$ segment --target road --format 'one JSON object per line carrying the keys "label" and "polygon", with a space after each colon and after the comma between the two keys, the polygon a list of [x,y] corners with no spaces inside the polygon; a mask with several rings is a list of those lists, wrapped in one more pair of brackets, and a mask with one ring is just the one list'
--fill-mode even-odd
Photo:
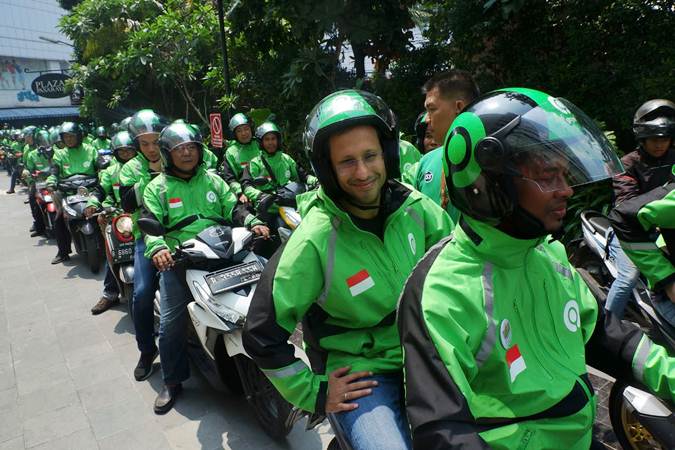
{"label": "road", "polygon": [[[285,442],[277,443],[266,437],[257,424],[244,399],[215,391],[195,369],[173,411],[164,416],[156,416],[151,409],[161,385],[159,370],[147,382],[135,382],[132,373],[138,357],[131,323],[123,304],[98,316],[92,316],[89,310],[100,296],[103,274],[92,275],[77,255],[65,264],[53,266],[49,262],[56,253],[55,243],[42,238],[30,238],[28,231],[32,221],[23,190],[14,195],[4,194],[10,179],[2,172],[0,182],[0,450],[31,449],[123,449],[127,450],[200,449],[266,450],[279,449],[317,450],[325,449],[332,436],[328,425],[324,423],[316,432],[304,431],[304,420],[298,423]],[[598,392],[599,404],[595,434],[604,441],[608,449],[618,449],[609,425],[605,403],[612,382],[597,376],[591,376]]]}
{"label": "road", "polygon": [[148,381],[136,382],[132,373],[138,356],[131,322],[125,311],[125,304],[98,316],[91,316],[90,309],[100,296],[103,276],[91,274],[76,256],[64,265],[51,266],[50,261],[56,253],[55,243],[42,238],[30,238],[28,231],[32,221],[24,193],[5,195],[9,180],[3,170],[0,180],[0,450],[29,449],[103,449],[147,450],[156,449],[231,449],[235,450],[286,449],[320,450],[326,447],[331,437],[329,425],[324,424],[317,431],[305,432],[303,419],[283,443],[275,443],[260,430],[245,400],[215,390],[194,370],[174,410],[163,416],[156,416],[151,409],[161,385],[161,376],[158,370]]}

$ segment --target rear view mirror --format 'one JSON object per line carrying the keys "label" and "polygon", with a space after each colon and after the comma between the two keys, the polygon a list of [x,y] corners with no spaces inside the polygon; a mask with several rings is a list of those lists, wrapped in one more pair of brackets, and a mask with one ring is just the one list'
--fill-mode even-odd
{"label": "rear view mirror", "polygon": [[140,229],[146,234],[152,236],[160,236],[165,235],[166,231],[164,227],[161,223],[154,219],[148,218],[139,218],[137,222]]}

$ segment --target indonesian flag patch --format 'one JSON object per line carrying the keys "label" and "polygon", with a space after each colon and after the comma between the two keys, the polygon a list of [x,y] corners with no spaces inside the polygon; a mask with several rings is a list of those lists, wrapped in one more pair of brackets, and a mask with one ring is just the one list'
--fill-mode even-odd
{"label": "indonesian flag patch", "polygon": [[183,206],[182,199],[180,198],[170,198],[169,201],[169,207],[172,208],[178,208]]}
{"label": "indonesian flag patch", "polygon": [[346,279],[346,281],[349,288],[352,296],[356,296],[366,291],[374,286],[374,281],[365,268],[357,273]]}
{"label": "indonesian flag patch", "polygon": [[511,382],[515,380],[518,375],[526,369],[526,364],[524,359],[519,350],[517,345],[515,345],[507,350],[506,357],[507,363],[509,367]]}

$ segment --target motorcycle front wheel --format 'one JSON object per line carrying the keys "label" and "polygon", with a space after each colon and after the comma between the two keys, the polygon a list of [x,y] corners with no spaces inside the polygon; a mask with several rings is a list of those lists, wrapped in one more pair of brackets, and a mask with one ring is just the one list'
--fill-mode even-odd
{"label": "motorcycle front wheel", "polygon": [[286,401],[253,361],[247,357],[237,354],[236,359],[237,367],[248,402],[254,410],[256,418],[268,435],[276,440],[284,438],[291,430],[295,422],[291,416],[293,412],[293,406]]}
{"label": "motorcycle front wheel", "polygon": [[638,419],[624,398],[623,393],[627,385],[618,381],[613,386],[610,393],[608,403],[611,424],[618,441],[625,450],[664,450],[667,449],[658,442],[644,425],[640,423]]}

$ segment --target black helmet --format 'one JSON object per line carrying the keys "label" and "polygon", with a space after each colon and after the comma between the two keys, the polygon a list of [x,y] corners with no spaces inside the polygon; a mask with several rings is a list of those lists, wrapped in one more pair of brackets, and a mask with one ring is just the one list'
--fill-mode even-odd
{"label": "black helmet", "polygon": [[59,133],[61,140],[65,143],[63,136],[66,134],[74,134],[77,138],[77,143],[75,147],[79,146],[82,142],[83,136],[83,129],[81,125],[73,122],[65,122],[61,125]]}
{"label": "black helmet", "polygon": [[427,117],[428,116],[427,112],[420,113],[415,121],[414,130],[416,138],[416,146],[419,151],[423,154],[425,153],[424,142],[425,137],[428,126]]}
{"label": "black helmet", "polygon": [[136,148],[134,145],[133,140],[130,135],[128,131],[121,131],[112,136],[111,142],[111,146],[113,155],[120,163],[123,163],[119,156],[119,150],[124,148],[128,148],[132,149],[136,152]]}
{"label": "black helmet", "polygon": [[675,137],[675,104],[669,100],[661,99],[652,99],[641,105],[636,112],[633,121],[633,129],[636,139],[640,140],[652,137]]}
{"label": "black helmet", "polygon": [[269,122],[265,122],[256,128],[255,134],[255,138],[259,141],[260,147],[264,149],[262,144],[263,138],[266,134],[272,133],[276,135],[277,139],[277,150],[280,150],[282,145],[282,136],[280,131],[277,125],[272,122],[267,121]]}
{"label": "black helmet", "polygon": [[[532,89],[511,88],[492,92],[474,101],[454,120],[445,138],[443,161],[450,198],[453,205],[469,216],[495,226],[512,214],[523,214],[512,178],[522,177],[520,166],[533,159],[544,164],[561,159],[567,165],[566,186],[571,187],[607,179],[623,170],[617,155],[605,136],[590,118],[570,102]],[[522,232],[532,237],[547,234],[540,222],[530,217],[524,224],[530,228]],[[560,190],[561,186],[552,184],[549,190]]]}
{"label": "black helmet", "polygon": [[163,160],[164,167],[170,168],[172,165],[172,160],[170,154],[177,146],[187,143],[196,143],[199,150],[199,160],[198,165],[203,162],[203,142],[201,134],[195,126],[184,123],[174,123],[164,128],[159,137],[160,149]]}
{"label": "black helmet", "polygon": [[377,129],[383,153],[388,179],[400,177],[399,158],[399,137],[396,116],[381,98],[371,93],[355,90],[342,90],[329,95],[320,101],[312,110],[307,117],[303,138],[304,149],[316,175],[325,191],[334,200],[340,198],[343,193],[339,187],[331,164],[328,143],[328,138],[336,132],[359,125],[371,125]]}

